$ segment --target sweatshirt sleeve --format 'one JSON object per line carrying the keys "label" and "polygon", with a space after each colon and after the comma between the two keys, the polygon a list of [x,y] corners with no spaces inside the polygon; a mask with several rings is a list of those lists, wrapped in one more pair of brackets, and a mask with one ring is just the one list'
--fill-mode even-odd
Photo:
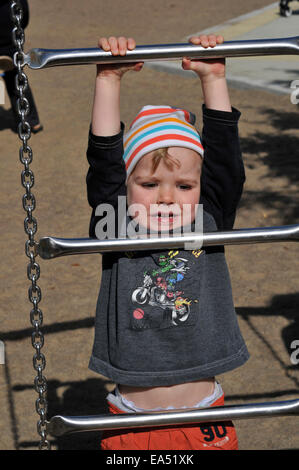
{"label": "sweatshirt sleeve", "polygon": [[219,230],[231,230],[233,226],[236,214],[237,207],[240,200],[245,180],[245,172],[240,147],[238,131],[238,123],[241,113],[234,108],[229,112],[208,109],[203,104],[203,127],[202,138],[204,149],[204,156],[201,181],[201,202],[207,212],[213,215]]}
{"label": "sweatshirt sleeve", "polygon": [[95,215],[97,206],[104,203],[109,204],[116,208],[118,201],[118,196],[126,196],[126,175],[125,164],[123,158],[123,137],[124,125],[121,123],[121,130],[119,134],[109,137],[102,137],[93,135],[89,130],[89,136],[87,152],[87,159],[89,163],[89,169],[86,177],[88,202],[92,209],[89,231],[89,236],[95,238],[95,226],[101,217]]}

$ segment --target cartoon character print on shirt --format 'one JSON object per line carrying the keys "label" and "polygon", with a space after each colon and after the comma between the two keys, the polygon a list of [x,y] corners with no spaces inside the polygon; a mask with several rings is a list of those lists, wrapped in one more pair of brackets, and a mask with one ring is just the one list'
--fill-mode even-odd
{"label": "cartoon character print on shirt", "polygon": [[[182,280],[188,280],[188,272],[191,268],[190,261],[179,254],[179,251],[171,251],[166,254],[159,254],[157,261],[157,265],[154,269],[146,270],[143,274],[143,279],[139,286],[134,289],[131,296],[131,300],[135,307],[132,313],[132,318],[131,325],[133,329],[142,330],[148,328],[163,328],[172,326],[176,327],[186,323],[190,315],[192,303],[197,303],[199,299],[193,299],[189,298],[182,288]],[[201,253],[200,249],[191,253],[197,258]]]}

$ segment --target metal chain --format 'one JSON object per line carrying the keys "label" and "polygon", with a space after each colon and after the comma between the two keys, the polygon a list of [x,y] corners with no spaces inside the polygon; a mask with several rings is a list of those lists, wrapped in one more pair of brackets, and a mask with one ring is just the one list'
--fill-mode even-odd
{"label": "metal chain", "polygon": [[32,148],[27,144],[31,136],[31,129],[30,125],[26,120],[29,110],[29,104],[24,94],[25,91],[28,86],[28,79],[23,70],[24,64],[24,53],[23,49],[25,38],[24,31],[21,24],[23,16],[23,12],[19,0],[11,1],[11,14],[14,25],[12,33],[13,40],[16,50],[14,57],[14,64],[17,69],[16,80],[16,88],[18,96],[17,105],[19,118],[18,131],[19,138],[22,142],[19,152],[20,161],[24,165],[24,169],[21,174],[21,182],[26,191],[22,200],[24,209],[27,215],[24,220],[24,229],[29,238],[25,244],[25,252],[30,261],[27,267],[27,277],[32,282],[28,290],[29,299],[33,306],[30,315],[30,320],[34,330],[32,334],[32,345],[35,350],[33,358],[33,366],[37,374],[34,380],[34,387],[39,396],[36,401],[36,411],[39,416],[37,424],[37,431],[40,437],[39,449],[44,450],[50,450],[50,443],[47,439],[46,419],[47,415],[47,381],[43,374],[46,364],[46,360],[44,355],[41,351],[44,344],[44,338],[41,328],[43,321],[43,314],[39,306],[42,297],[41,290],[37,283],[40,276],[40,267],[36,260],[38,243],[35,241],[34,237],[37,231],[37,220],[32,214],[36,206],[36,201],[31,189],[34,184],[34,175],[29,166],[32,162],[33,155]]}

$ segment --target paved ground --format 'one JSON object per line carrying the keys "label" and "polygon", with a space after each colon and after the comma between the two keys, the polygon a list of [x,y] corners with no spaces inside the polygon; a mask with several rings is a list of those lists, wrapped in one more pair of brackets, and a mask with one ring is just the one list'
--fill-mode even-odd
{"label": "paved ground", "polygon": [[[245,366],[219,378],[225,389],[228,404],[292,399],[298,396],[298,365],[291,362],[292,342],[299,339],[298,302],[298,246],[293,243],[232,247],[227,250],[236,307],[241,328],[252,357]],[[27,70],[45,130],[30,140],[34,155],[33,168],[36,178],[34,191],[37,201],[38,236],[86,237],[90,212],[86,199],[85,176],[88,167],[85,159],[86,143],[93,93],[94,71],[92,67],[55,68],[36,72]],[[19,141],[11,129],[12,120],[8,101],[0,109],[1,157],[0,162],[1,182],[0,212],[2,221],[1,252],[1,316],[0,339],[5,343],[6,363],[0,366],[0,449],[35,449],[37,444],[34,379],[32,364],[31,327],[29,320],[30,304],[27,299],[26,257],[24,253],[25,235],[23,231],[22,188],[20,184],[21,167],[18,157]],[[57,414],[98,414],[106,412],[104,396],[114,386],[108,380],[89,371],[87,366],[93,340],[93,319],[100,277],[100,257],[88,255],[62,258],[50,261],[40,260],[41,272],[40,284],[43,294],[41,306],[44,314],[45,334],[46,374],[48,381],[49,416]],[[90,0],[86,3],[78,0],[42,2],[31,0],[31,22],[26,34],[26,51],[32,47],[58,48],[77,47],[92,47],[100,35],[116,34],[133,35],[139,44],[179,42],[190,34],[217,26],[272,4],[265,0],[223,1],[183,0],[108,2]],[[288,93],[277,94],[269,89],[242,89],[230,86],[232,104],[241,110],[240,134],[247,175],[247,181],[235,228],[290,224],[298,221],[298,158],[299,130],[298,105],[292,104]],[[122,118],[127,124],[143,104],[175,103],[200,113],[201,95],[197,81],[193,78],[161,72],[146,67],[141,74],[134,74],[124,80],[122,100]],[[241,449],[299,449],[298,419],[293,417],[236,421]],[[98,449],[99,435],[87,434],[58,439],[51,438],[53,449]],[[275,70],[275,80],[298,80],[298,63],[293,61],[291,66],[282,59],[278,61],[281,76]],[[262,31],[259,14],[251,17],[252,29],[237,32],[235,38]],[[272,21],[290,25],[298,21],[299,15],[288,19],[277,18]],[[230,61],[229,71],[230,77],[237,64]],[[274,37],[278,31],[275,26],[268,34]],[[253,79],[248,72],[242,72],[245,78]]]}
{"label": "paved ground", "polygon": [[[235,59],[227,59],[227,77],[231,86],[237,87],[243,89],[256,89],[270,91],[279,94],[290,94],[290,84],[299,73],[298,55],[287,55],[285,56],[254,57]],[[202,30],[193,31],[193,33],[210,33],[216,31],[224,36],[227,41],[278,38],[288,38],[298,36],[299,16],[299,6],[294,2],[292,17],[287,18],[280,16],[277,6],[277,2],[271,4],[257,9],[224,22]],[[167,72],[177,73],[186,77],[193,76],[192,72],[183,71],[180,64],[176,62],[157,62],[150,65],[156,69]],[[187,37],[182,39],[187,40]]]}

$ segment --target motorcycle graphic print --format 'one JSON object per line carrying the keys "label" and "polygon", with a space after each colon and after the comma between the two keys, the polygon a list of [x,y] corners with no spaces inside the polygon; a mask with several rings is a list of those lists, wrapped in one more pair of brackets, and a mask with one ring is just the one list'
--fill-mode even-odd
{"label": "motorcycle graphic print", "polygon": [[[140,306],[133,311],[133,324],[134,329],[143,329],[151,326],[161,326],[162,323],[165,326],[178,326],[187,322],[190,315],[191,308],[191,304],[199,301],[196,299],[191,299],[186,296],[181,286],[183,281],[188,275],[189,267],[187,258],[177,256],[179,252],[170,251],[167,255],[163,254],[159,255],[156,266],[152,269],[143,273],[143,279],[141,285],[134,289],[131,296],[131,300],[134,305]],[[148,309],[148,306],[157,307]],[[159,312],[164,312],[159,316]]]}

